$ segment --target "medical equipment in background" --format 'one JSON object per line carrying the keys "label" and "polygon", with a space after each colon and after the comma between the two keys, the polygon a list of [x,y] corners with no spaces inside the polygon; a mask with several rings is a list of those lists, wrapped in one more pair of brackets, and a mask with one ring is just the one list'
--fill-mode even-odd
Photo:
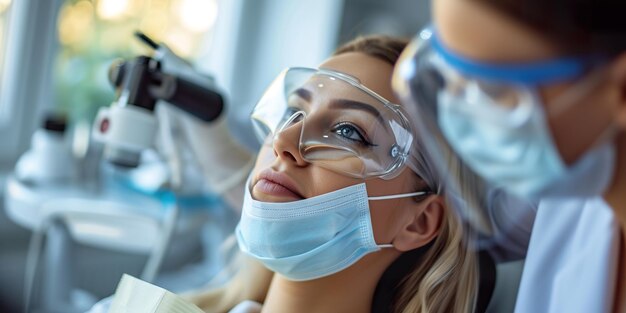
{"label": "medical equipment in background", "polygon": [[[94,123],[93,134],[95,139],[105,143],[104,158],[117,165],[127,167],[136,167],[139,163],[141,152],[153,145],[157,128],[157,119],[154,115],[158,100],[163,100],[205,122],[210,122],[218,118],[223,111],[224,101],[220,93],[215,90],[212,79],[195,71],[191,65],[179,57],[163,44],[159,45],[143,34],[138,32],[136,36],[156,51],[154,57],[140,56],[128,61],[115,62],[109,70],[109,81],[118,89],[118,96],[110,108],[104,107],[100,109]],[[167,64],[169,69],[176,69],[176,73],[164,71],[163,64]]]}
{"label": "medical equipment in background", "polygon": [[[154,50],[154,57],[140,56],[128,61],[119,61],[111,65],[109,72],[109,80],[116,89],[118,96],[110,108],[100,108],[93,127],[92,134],[95,140],[104,143],[104,160],[121,167],[135,168],[139,165],[142,152],[153,147],[158,129],[157,106],[171,105],[197,118],[203,122],[208,123],[218,119],[223,111],[224,99],[216,89],[212,78],[196,71],[191,64],[179,57],[164,44],[158,44],[141,32],[135,32],[137,38]],[[195,187],[183,186],[183,180],[191,175],[195,185],[200,185],[201,177],[185,170],[180,153],[165,151],[164,159],[169,166],[165,179],[161,180],[163,184],[149,186],[154,189],[165,188],[176,194],[188,192]],[[178,207],[174,204],[166,222],[164,237],[154,257],[147,263],[142,276],[143,280],[152,281],[155,277],[170,240],[178,214]],[[161,131],[162,140],[174,141],[171,135],[166,135]],[[167,123],[167,116],[160,119]],[[168,131],[171,125],[164,125]]]}
{"label": "medical equipment in background", "polygon": [[52,181],[67,180],[71,178],[75,175],[75,165],[74,159],[68,147],[68,142],[66,134],[67,122],[64,116],[56,114],[48,114],[45,118],[42,127],[36,130],[32,137],[30,150],[20,157],[15,167],[15,177],[21,181],[32,183],[44,183]]}
{"label": "medical equipment in background", "polygon": [[[30,312],[33,308],[34,286],[43,285],[43,312],[81,312],[94,301],[93,296],[72,285],[72,241],[121,251],[147,253],[149,256],[141,274],[143,280],[154,282],[175,232],[189,232],[200,227],[204,230],[210,226],[211,239],[203,243],[215,247],[220,246],[221,231],[229,226],[227,212],[217,210],[188,212],[189,208],[212,207],[221,205],[210,188],[205,188],[203,173],[197,170],[199,156],[204,150],[192,150],[199,138],[189,138],[195,129],[203,129],[195,135],[204,137],[209,131],[223,132],[224,120],[217,126],[204,126],[217,119],[223,111],[224,102],[220,93],[216,92],[212,78],[198,73],[191,65],[177,56],[164,45],[158,45],[141,33],[136,35],[155,50],[154,57],[141,56],[129,61],[115,63],[111,68],[109,77],[111,82],[118,90],[118,96],[112,107],[101,109],[92,128],[93,141],[88,145],[96,151],[97,170],[86,177],[80,177],[77,159],[73,158],[62,132],[65,128],[47,120],[45,126],[34,134],[31,150],[23,156],[17,166],[15,176],[10,178],[7,185],[7,212],[14,221],[34,230],[28,255],[25,286],[25,311]],[[222,262],[216,251],[209,251],[204,257],[203,274],[195,275],[195,280],[201,280],[200,276],[214,275]],[[37,270],[40,257],[45,261],[44,280],[42,285],[37,282]],[[236,179],[226,179],[225,189],[236,183]],[[40,256],[45,239],[48,250]],[[180,216],[181,208],[186,212],[195,216]],[[55,163],[64,160],[68,163],[58,167]],[[101,157],[110,162],[100,162]]]}

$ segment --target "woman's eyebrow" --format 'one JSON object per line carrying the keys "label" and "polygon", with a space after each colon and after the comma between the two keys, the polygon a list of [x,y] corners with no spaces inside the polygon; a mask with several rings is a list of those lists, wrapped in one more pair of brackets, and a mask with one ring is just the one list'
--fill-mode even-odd
{"label": "woman's eyebrow", "polygon": [[382,124],[384,124],[383,118],[378,110],[369,104],[363,102],[345,99],[335,99],[330,101],[329,108],[336,109],[354,109],[363,111],[372,115]]}
{"label": "woman's eyebrow", "polygon": [[308,102],[311,102],[312,96],[310,91],[303,88],[296,89],[295,92],[293,92],[301,98]]}
{"label": "woman's eyebrow", "polygon": [[[366,103],[358,101],[345,99],[335,99],[330,101],[329,108],[334,109],[354,109],[364,111],[372,115],[382,124],[384,123],[383,119],[378,110],[372,106]],[[304,88],[299,88],[293,92],[298,96],[307,102],[311,102],[313,97],[312,92]]]}

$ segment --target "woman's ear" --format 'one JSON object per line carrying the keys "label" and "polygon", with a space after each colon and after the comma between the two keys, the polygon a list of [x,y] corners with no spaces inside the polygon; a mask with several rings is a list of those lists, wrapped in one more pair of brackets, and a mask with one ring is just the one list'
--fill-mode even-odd
{"label": "woman's ear", "polygon": [[619,89],[618,90],[618,103],[617,122],[621,130],[626,130],[626,51],[617,57],[613,63],[611,71],[611,78]]}
{"label": "woman's ear", "polygon": [[397,250],[402,251],[409,251],[423,246],[429,243],[432,239],[438,235],[446,209],[445,202],[442,196],[438,195],[432,195],[413,205],[409,209],[408,218],[401,225],[400,231],[396,235],[392,243]]}

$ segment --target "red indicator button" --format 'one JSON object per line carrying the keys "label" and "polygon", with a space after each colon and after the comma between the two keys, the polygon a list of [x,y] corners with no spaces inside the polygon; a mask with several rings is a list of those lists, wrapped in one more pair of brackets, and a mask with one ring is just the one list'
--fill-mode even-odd
{"label": "red indicator button", "polygon": [[104,118],[101,122],[100,127],[100,132],[104,134],[105,133],[108,131],[110,124],[110,122],[108,118]]}

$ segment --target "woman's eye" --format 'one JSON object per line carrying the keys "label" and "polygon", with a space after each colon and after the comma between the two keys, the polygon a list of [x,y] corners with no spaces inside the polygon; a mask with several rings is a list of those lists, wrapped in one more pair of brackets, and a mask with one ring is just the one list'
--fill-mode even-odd
{"label": "woman's eye", "polygon": [[334,133],[346,139],[357,142],[366,146],[375,146],[370,142],[368,141],[364,135],[362,135],[358,128],[352,125],[344,123],[339,125],[333,129]]}

